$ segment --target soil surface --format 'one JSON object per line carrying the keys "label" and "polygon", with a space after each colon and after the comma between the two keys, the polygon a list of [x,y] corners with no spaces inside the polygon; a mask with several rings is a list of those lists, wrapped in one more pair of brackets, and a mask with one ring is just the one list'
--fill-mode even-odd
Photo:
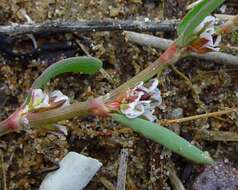
{"label": "soil surface", "polygon": [[[68,121],[60,122],[60,124],[66,126],[68,130],[68,136],[58,132],[41,129],[31,129],[17,133],[9,134],[0,138],[1,160],[1,166],[0,175],[1,185],[0,189],[17,190],[36,190],[46,174],[57,166],[57,162],[69,151],[75,151],[100,160],[104,165],[87,187],[87,190],[102,190],[111,189],[104,184],[111,183],[116,187],[118,167],[121,149],[128,149],[127,190],[152,190],[173,189],[169,176],[169,165],[173,165],[179,178],[187,189],[206,189],[209,184],[201,182],[203,176],[215,183],[216,189],[224,189],[223,183],[228,183],[232,179],[216,180],[219,175],[213,175],[212,167],[208,168],[190,162],[130,130],[110,119],[89,116],[82,118],[75,118]],[[72,103],[105,94],[129,79],[152,62],[160,55],[161,51],[153,48],[137,46],[127,42],[121,32],[89,32],[85,33],[51,34],[39,34],[34,36],[39,47],[43,50],[31,57],[32,41],[29,36],[8,37],[0,35],[0,47],[7,48],[17,53],[24,53],[24,57],[14,57],[1,50],[0,57],[0,106],[1,110],[0,119],[4,119],[23,103],[27,91],[40,73],[51,64],[63,58],[86,54],[84,48],[93,56],[101,59],[104,63],[103,68],[112,77],[113,83],[101,73],[91,76],[76,74],[65,74],[53,80],[45,87],[46,91],[60,90],[70,97]],[[177,62],[175,67],[192,82],[192,87],[176,70],[169,66],[159,77],[159,87],[162,93],[163,105],[155,111],[159,119],[177,118],[222,110],[238,106],[238,68],[225,65],[188,58]],[[93,19],[102,20],[107,18],[116,19],[143,19],[147,18],[159,20],[181,18],[186,14],[186,6],[192,1],[182,0],[73,0],[45,0],[41,1],[9,0],[1,0],[0,5],[0,25],[7,25],[27,22],[22,13],[23,9],[34,22],[43,22],[47,20],[60,19],[66,20]],[[216,131],[221,132],[228,131],[234,133],[238,133],[238,120],[237,113],[232,113],[227,115],[205,119],[195,120],[167,127],[176,132],[203,150],[209,152],[214,159],[219,161],[218,165],[224,162],[230,165],[218,167],[219,173],[226,174],[227,170],[232,170],[237,175],[236,167],[238,163],[238,142],[227,142],[227,138],[220,141],[204,138],[203,134],[208,131]],[[222,51],[237,54],[238,36],[234,34],[225,38],[222,43]],[[238,14],[238,4],[236,0],[226,2],[227,7],[226,14]],[[156,35],[172,39],[176,37],[176,33],[152,33]],[[238,185],[236,177],[232,184]],[[58,47],[51,49],[52,44]],[[226,48],[228,43],[231,48]]]}

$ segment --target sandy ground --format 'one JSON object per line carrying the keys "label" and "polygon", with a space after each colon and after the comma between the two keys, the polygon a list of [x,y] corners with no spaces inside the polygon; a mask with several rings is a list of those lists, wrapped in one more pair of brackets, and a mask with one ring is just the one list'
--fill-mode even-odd
{"label": "sandy ground", "polygon": [[[121,149],[126,148],[129,152],[127,184],[127,190],[150,190],[171,189],[171,183],[168,178],[168,167],[172,162],[179,177],[187,189],[191,189],[198,176],[204,171],[204,167],[192,163],[174,154],[160,146],[109,119],[92,117],[76,118],[59,123],[69,128],[67,137],[57,132],[47,131],[40,129],[34,129],[15,134],[10,134],[0,138],[0,146],[2,154],[0,176],[2,184],[0,189],[4,189],[4,182],[9,190],[31,190],[38,189],[40,183],[49,170],[54,168],[57,162],[69,151],[75,151],[98,159],[103,163],[103,167],[86,189],[91,190],[103,190],[108,189],[102,182],[102,177],[116,186],[117,172]],[[103,61],[105,70],[112,76],[114,82],[110,83],[101,73],[91,76],[75,74],[66,74],[55,79],[45,88],[50,91],[58,89],[71,98],[72,102],[76,102],[107,93],[133,76],[158,57],[161,52],[155,49],[133,45],[126,42],[121,32],[99,32],[95,33],[59,34],[44,34],[35,36],[39,45],[47,45],[47,43],[71,42],[75,45],[71,49],[49,53],[44,51],[37,57],[18,61],[2,55],[0,59],[0,105],[2,110],[0,115],[1,119],[5,118],[19,106],[23,101],[27,91],[36,77],[50,64],[65,57],[85,54],[77,42],[83,43],[90,54],[99,58]],[[166,70],[159,78],[163,99],[163,106],[155,112],[159,119],[196,115],[205,112],[210,112],[238,106],[238,87],[237,78],[238,68],[188,58],[180,61],[175,65],[177,69],[187,76],[193,87],[189,86],[188,82],[171,67]],[[55,19],[73,20],[84,19],[89,20],[110,18],[117,19],[144,19],[145,17],[157,19],[174,18],[181,18],[185,12],[185,6],[189,1],[163,0],[102,0],[98,1],[90,0],[53,0],[35,1],[11,0],[9,1],[0,1],[0,21],[2,25],[8,25],[12,22],[21,23],[27,22],[19,10],[24,9],[33,21],[38,22]],[[215,160],[225,160],[232,165],[237,165],[237,158],[238,145],[234,142],[215,141],[211,139],[204,140],[203,135],[204,130],[238,132],[238,120],[236,112],[225,116],[192,121],[169,127],[202,149],[208,151]],[[18,52],[28,52],[32,47],[31,40],[26,36],[22,36],[13,41],[14,50]],[[228,1],[227,14],[237,14],[237,6],[235,1]],[[176,34],[168,33],[156,33],[155,35],[174,39]],[[227,40],[235,47],[238,42],[235,34]],[[224,48],[228,42],[223,42],[224,47],[222,50],[236,54],[235,50]],[[94,44],[94,48],[90,47],[86,41],[81,39],[82,36]],[[204,186],[196,186],[197,189],[205,189]]]}

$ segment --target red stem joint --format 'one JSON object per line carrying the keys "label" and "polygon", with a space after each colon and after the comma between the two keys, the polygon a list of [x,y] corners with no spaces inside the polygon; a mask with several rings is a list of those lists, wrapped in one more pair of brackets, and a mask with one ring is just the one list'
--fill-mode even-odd
{"label": "red stem joint", "polygon": [[98,99],[92,99],[94,100],[90,101],[89,105],[89,109],[91,113],[98,116],[102,116],[104,117],[108,116],[110,111],[105,105],[101,98],[96,98]]}

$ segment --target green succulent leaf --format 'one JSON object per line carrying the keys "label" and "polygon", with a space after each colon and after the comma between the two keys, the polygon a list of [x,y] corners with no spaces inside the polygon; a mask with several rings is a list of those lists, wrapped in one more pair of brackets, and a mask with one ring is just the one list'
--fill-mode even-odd
{"label": "green succulent leaf", "polygon": [[190,11],[188,12],[180,24],[178,28],[178,33],[179,37],[177,41],[177,44],[181,46],[185,46],[191,42],[190,38],[192,38],[194,30],[204,19],[207,16],[223,3],[226,0],[204,0],[201,2]]}
{"label": "green succulent leaf", "polygon": [[134,119],[130,119],[122,115],[118,114],[111,114],[112,118],[119,122],[120,123],[130,128],[148,138],[163,145],[172,151],[188,159],[197,163],[204,164],[212,164],[213,162],[212,158],[211,158],[207,152],[204,152],[199,149],[181,137],[166,128],[154,123],[138,118]]}
{"label": "green succulent leaf", "polygon": [[[43,88],[43,86],[53,78],[61,74],[69,72],[77,73],[79,72],[85,74],[93,74],[95,73],[102,68],[102,61],[96,58],[90,57],[83,56],[79,57],[75,57],[69,58],[59,61],[55,63],[49,67],[36,79],[32,85],[31,89],[39,89]],[[28,93],[27,97],[24,103],[25,104],[26,104],[30,101],[31,93]]]}
{"label": "green succulent leaf", "polygon": [[81,57],[74,57],[65,59],[58,62],[57,62],[46,69],[34,82],[32,86],[32,89],[39,89],[41,88],[51,79],[59,75],[64,73],[71,72],[77,73],[79,72],[85,74],[93,74],[99,70],[101,68],[102,68],[102,61],[96,58],[83,56]]}

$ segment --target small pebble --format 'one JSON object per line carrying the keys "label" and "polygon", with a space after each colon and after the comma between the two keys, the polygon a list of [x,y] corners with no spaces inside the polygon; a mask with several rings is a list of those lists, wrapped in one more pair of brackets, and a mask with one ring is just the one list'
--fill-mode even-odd
{"label": "small pebble", "polygon": [[218,161],[212,166],[210,166],[206,167],[204,171],[198,176],[193,185],[193,190],[237,190],[238,188],[238,172],[237,168],[234,168],[231,164],[227,163],[227,159],[223,160],[225,161]]}

